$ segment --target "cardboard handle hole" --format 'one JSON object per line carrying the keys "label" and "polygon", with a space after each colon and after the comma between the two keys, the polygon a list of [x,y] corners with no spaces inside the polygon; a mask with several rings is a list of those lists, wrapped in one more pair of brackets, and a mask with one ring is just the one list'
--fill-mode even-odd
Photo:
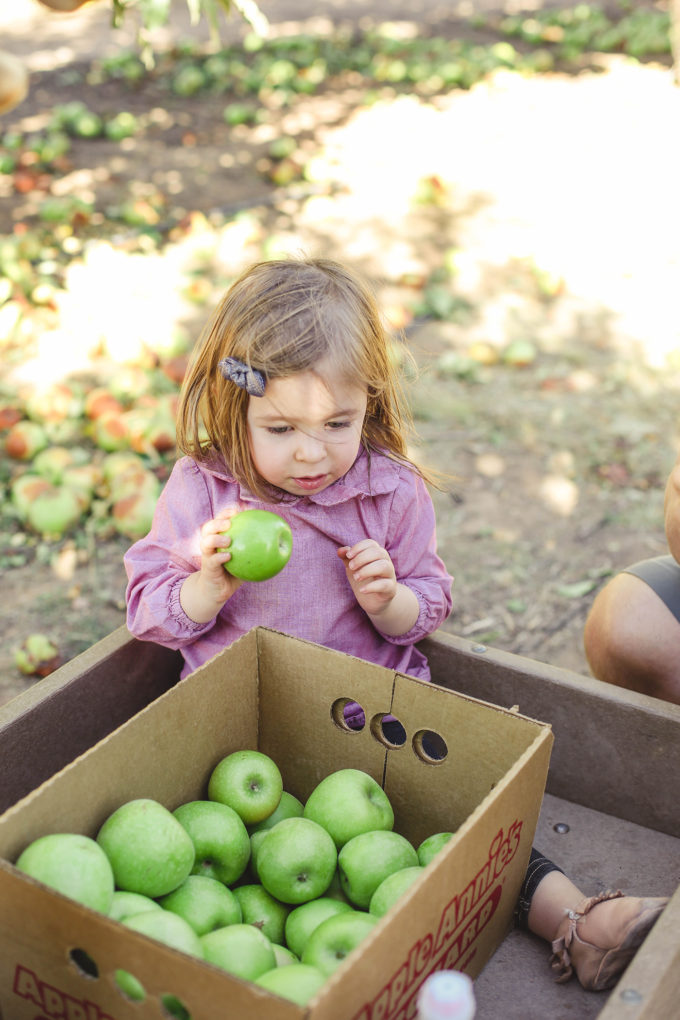
{"label": "cardboard handle hole", "polygon": [[164,994],[160,996],[161,1012],[163,1017],[171,1018],[171,1020],[192,1020],[192,1015],[182,1001],[173,994]]}
{"label": "cardboard handle hole", "polygon": [[91,979],[95,979],[99,977],[99,969],[96,963],[90,955],[82,948],[76,947],[69,950],[69,958],[71,963],[81,976]]}
{"label": "cardboard handle hole", "polygon": [[442,764],[448,755],[448,746],[442,735],[432,730],[422,729],[416,732],[412,741],[412,746],[417,757],[427,764],[436,765]]}
{"label": "cardboard handle hole", "polygon": [[352,699],[348,697],[342,697],[335,700],[331,707],[331,717],[336,726],[347,732],[357,732],[363,730],[365,726],[365,715],[362,706]]}
{"label": "cardboard handle hole", "polygon": [[403,746],[406,742],[407,737],[405,729],[399,720],[392,715],[386,713],[382,713],[373,717],[370,724],[370,729],[373,737],[388,748],[395,749]]}
{"label": "cardboard handle hole", "polygon": [[127,970],[117,969],[114,976],[114,982],[116,989],[124,999],[137,1003],[145,1001],[147,996],[146,991],[139,979]]}

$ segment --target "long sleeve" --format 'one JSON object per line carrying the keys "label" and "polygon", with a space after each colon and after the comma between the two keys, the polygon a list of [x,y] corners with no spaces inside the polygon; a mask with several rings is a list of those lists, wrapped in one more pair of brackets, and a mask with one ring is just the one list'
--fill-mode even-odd
{"label": "long sleeve", "polygon": [[421,478],[409,472],[402,475],[401,483],[395,491],[390,514],[387,548],[394,564],[397,580],[411,589],[418,599],[420,611],[414,626],[406,633],[395,636],[382,634],[383,638],[391,643],[405,645],[415,643],[433,632],[445,621],[452,609],[452,579],[436,550],[436,528],[434,508],[425,484]]}
{"label": "long sleeve", "polygon": [[215,512],[203,477],[192,461],[184,458],[176,464],[159,498],[149,534],[134,544],[125,555],[124,562],[128,578],[127,593],[127,626],[131,633],[142,640],[154,641],[172,648],[182,648],[213,627],[214,621],[198,624],[191,620],[182,609],[179,596],[181,587],[188,574],[200,568],[199,534],[201,525],[213,517]]}

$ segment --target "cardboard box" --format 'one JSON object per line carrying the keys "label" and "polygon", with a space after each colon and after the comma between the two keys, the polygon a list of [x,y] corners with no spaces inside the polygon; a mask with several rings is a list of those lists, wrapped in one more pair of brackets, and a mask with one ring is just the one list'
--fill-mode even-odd
{"label": "cardboard box", "polygon": [[[257,629],[159,697],[4,812],[0,819],[0,1011],[5,1020],[108,1020],[160,1016],[159,995],[173,993],[185,1004],[193,1020],[251,1017],[373,1020],[414,1016],[416,990],[432,969],[451,965],[475,977],[508,931],[531,847],[548,768],[552,739],[551,727],[518,714],[271,631]],[[217,761],[232,750],[257,747],[279,762],[286,788],[303,800],[324,775],[344,766],[364,769],[383,785],[395,809],[395,828],[416,844],[431,832],[454,829],[457,834],[426,872],[328,982],[306,1010],[161,945],[67,899],[22,875],[10,863],[32,839],[47,832],[76,831],[94,836],[105,818],[120,804],[135,797],[154,797],[170,808],[205,794],[207,779]],[[344,698],[361,701],[369,721],[391,711],[404,724],[408,739],[402,747],[388,747],[371,725],[355,734],[334,723],[332,705]],[[111,979],[117,967],[129,970],[141,979],[149,995],[143,1006],[124,1000]],[[416,754],[411,740],[424,730],[440,734],[449,749],[444,761],[433,763]]]}

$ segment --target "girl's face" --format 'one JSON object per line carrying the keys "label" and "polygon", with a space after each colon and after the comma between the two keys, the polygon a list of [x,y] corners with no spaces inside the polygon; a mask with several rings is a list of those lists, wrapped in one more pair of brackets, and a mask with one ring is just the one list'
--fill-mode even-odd
{"label": "girl's face", "polygon": [[341,382],[331,391],[320,375],[308,371],[268,381],[264,397],[250,397],[247,415],[247,425],[252,456],[256,470],[268,483],[296,496],[320,492],[345,474],[357,457],[367,405],[367,394],[365,388]]}

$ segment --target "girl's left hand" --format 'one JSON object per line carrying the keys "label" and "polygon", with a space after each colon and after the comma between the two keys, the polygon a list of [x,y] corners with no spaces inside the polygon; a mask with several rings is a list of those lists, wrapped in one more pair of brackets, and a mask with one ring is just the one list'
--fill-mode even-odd
{"label": "girl's left hand", "polygon": [[344,546],[337,550],[338,555],[343,561],[349,583],[359,604],[368,615],[377,616],[391,604],[397,593],[398,586],[394,566],[388,552],[372,539],[365,539],[350,547]]}

